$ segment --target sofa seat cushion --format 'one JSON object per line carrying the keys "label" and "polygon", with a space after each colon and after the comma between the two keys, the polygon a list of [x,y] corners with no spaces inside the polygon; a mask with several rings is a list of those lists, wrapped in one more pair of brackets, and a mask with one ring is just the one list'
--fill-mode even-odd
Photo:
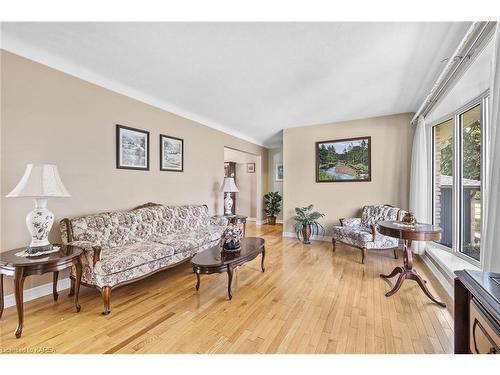
{"label": "sofa seat cushion", "polygon": [[97,262],[94,269],[94,273],[101,275],[109,275],[125,271],[142,265],[151,262],[165,258],[172,257],[174,254],[174,248],[165,244],[154,242],[145,241],[143,242],[137,242],[127,245],[113,248],[103,249],[101,253],[101,261]]}
{"label": "sofa seat cushion", "polygon": [[373,241],[373,236],[371,230],[367,228],[361,226],[357,227],[341,226],[334,226],[333,229],[333,239],[346,243],[351,244],[355,246],[364,247],[366,243]]}
{"label": "sofa seat cushion", "polygon": [[152,240],[159,243],[170,246],[174,249],[175,254],[181,253],[189,251],[193,254],[196,253],[199,248],[210,243],[214,243],[220,239],[225,228],[224,226],[214,226],[212,225],[207,227],[185,232],[186,233],[175,233],[159,237],[154,237]]}

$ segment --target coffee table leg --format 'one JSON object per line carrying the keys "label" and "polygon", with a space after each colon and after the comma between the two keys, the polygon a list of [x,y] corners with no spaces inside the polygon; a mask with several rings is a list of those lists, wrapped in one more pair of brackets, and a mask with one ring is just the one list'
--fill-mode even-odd
{"label": "coffee table leg", "polygon": [[75,308],[77,312],[80,312],[81,308],[81,307],[79,303],[79,291],[81,282],[82,274],[82,266],[81,259],[79,256],[76,260],[75,265],[76,275],[75,275],[74,296],[74,302]]}
{"label": "coffee table leg", "polygon": [[54,301],[57,301],[58,299],[57,285],[59,272],[58,271],[54,271],[56,272],[53,272],[53,297]]}
{"label": "coffee table leg", "polygon": [[16,304],[18,316],[18,325],[15,331],[16,338],[20,338],[22,333],[23,327],[23,320],[24,316],[23,305],[23,286],[25,277],[24,276],[24,269],[21,267],[16,267],[15,270],[14,280],[15,288],[15,294]]}
{"label": "coffee table leg", "polygon": [[0,274],[0,319],[3,314],[4,307],[4,303],[3,286],[3,274]]}
{"label": "coffee table leg", "polygon": [[228,278],[228,297],[230,301],[232,299],[231,284],[232,284],[233,270],[229,264],[227,268]]}
{"label": "coffee table leg", "polygon": [[198,274],[195,270],[195,272],[197,278],[196,289],[198,292],[200,285],[200,277],[199,272]]}
{"label": "coffee table leg", "polygon": [[265,249],[263,249],[262,253],[261,266],[262,272],[265,272],[264,262],[265,256]]}
{"label": "coffee table leg", "polygon": [[74,296],[75,288],[75,280],[72,278],[70,278],[70,291],[68,295],[68,297]]}

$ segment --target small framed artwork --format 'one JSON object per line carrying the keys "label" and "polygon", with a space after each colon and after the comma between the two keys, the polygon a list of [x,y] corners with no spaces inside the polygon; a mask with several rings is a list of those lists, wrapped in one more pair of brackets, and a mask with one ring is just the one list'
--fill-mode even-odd
{"label": "small framed artwork", "polygon": [[255,173],[255,163],[247,163],[247,173]]}
{"label": "small framed artwork", "polygon": [[283,168],[283,164],[281,163],[279,163],[275,165],[275,181],[283,181],[284,172]]}
{"label": "small framed artwork", "polygon": [[183,156],[184,152],[183,147],[183,139],[178,138],[164,135],[160,134],[160,171],[166,171],[183,172]]}
{"label": "small framed artwork", "polygon": [[116,124],[116,168],[120,169],[149,170],[149,132],[144,130],[129,127]]}
{"label": "small framed artwork", "polygon": [[354,181],[366,182],[371,181],[371,137],[362,137],[316,142],[316,182],[356,182]]}

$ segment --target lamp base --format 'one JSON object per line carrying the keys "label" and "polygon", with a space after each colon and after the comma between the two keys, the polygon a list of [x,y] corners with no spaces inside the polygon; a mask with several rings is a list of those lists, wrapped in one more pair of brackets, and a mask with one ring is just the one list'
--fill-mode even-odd
{"label": "lamp base", "polygon": [[54,220],[54,215],[47,207],[47,199],[43,198],[35,198],[35,209],[26,215],[26,224],[31,236],[31,242],[26,253],[37,253],[41,254],[48,251],[52,250],[50,242],[48,240],[48,236]]}
{"label": "lamp base", "polygon": [[27,256],[31,257],[43,255],[50,253],[54,251],[54,248],[52,244],[48,244],[50,245],[39,246],[33,247],[32,246],[28,246],[25,251]]}
{"label": "lamp base", "polygon": [[225,210],[225,216],[229,216],[232,215],[232,211],[233,201],[229,192],[226,192],[226,196],[224,200]]}

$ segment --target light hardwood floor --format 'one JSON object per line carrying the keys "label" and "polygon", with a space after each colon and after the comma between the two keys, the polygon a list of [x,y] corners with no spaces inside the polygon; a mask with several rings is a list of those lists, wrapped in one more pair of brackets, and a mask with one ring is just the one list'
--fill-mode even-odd
{"label": "light hardwood floor", "polygon": [[[188,263],[160,273],[142,281],[114,290],[112,298],[112,314],[101,317],[102,302],[97,291],[83,287],[80,300],[83,310],[77,315],[65,291],[56,303],[48,296],[25,304],[25,325],[22,339],[15,339],[13,335],[17,320],[15,307],[6,309],[0,323],[0,348],[7,349],[42,347],[52,349],[57,353],[451,353],[453,349],[453,317],[451,311],[431,303],[413,281],[407,281],[396,295],[386,299],[384,293],[390,289],[390,284],[379,277],[379,273],[391,271],[402,259],[394,260],[391,251],[369,252],[365,265],[360,264],[360,250],[339,244],[334,254],[330,243],[314,241],[312,245],[302,245],[295,238],[281,238],[281,226],[256,226],[250,222],[247,231],[247,236],[260,236],[266,239],[266,272],[260,272],[260,257],[240,268],[233,279],[233,301],[226,300],[227,274],[202,275],[199,293],[195,291],[195,278]],[[423,264],[417,260],[416,266],[427,280],[431,291],[451,307],[451,300]],[[4,278],[4,282],[11,282],[11,278]]]}

